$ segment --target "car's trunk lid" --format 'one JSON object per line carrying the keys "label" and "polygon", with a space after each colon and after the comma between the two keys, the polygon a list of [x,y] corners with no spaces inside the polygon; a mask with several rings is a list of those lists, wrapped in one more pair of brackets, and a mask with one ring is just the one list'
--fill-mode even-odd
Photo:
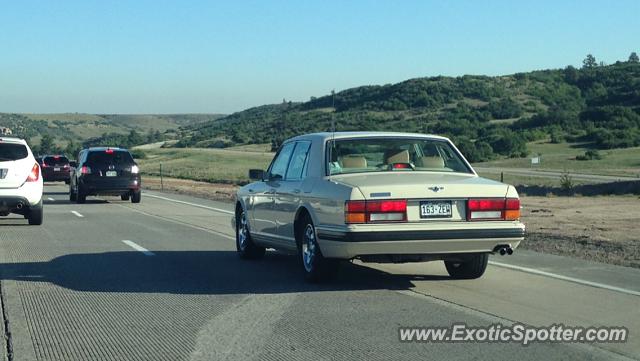
{"label": "car's trunk lid", "polygon": [[[397,171],[393,172],[365,173],[346,175],[334,176],[332,180],[358,188],[367,200],[402,199],[407,199],[407,221],[428,221],[433,220],[444,221],[448,220],[457,221],[466,219],[466,201],[470,198],[501,198],[506,196],[509,185],[468,174],[458,173]],[[445,207],[450,201],[451,207],[450,215],[442,217],[435,215],[433,217],[421,216],[421,206],[432,207]]]}

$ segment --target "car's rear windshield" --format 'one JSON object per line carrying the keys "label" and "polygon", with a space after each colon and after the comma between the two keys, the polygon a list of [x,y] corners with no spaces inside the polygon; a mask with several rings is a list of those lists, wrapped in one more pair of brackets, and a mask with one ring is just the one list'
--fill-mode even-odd
{"label": "car's rear windshield", "polygon": [[327,158],[330,175],[352,173],[399,171],[426,171],[472,173],[471,169],[467,166],[460,154],[446,140],[419,138],[356,138],[352,139],[341,139],[329,141],[327,145]]}
{"label": "car's rear windshield", "polygon": [[22,144],[8,143],[0,143],[0,161],[12,161],[27,158],[28,154],[28,151],[26,146]]}
{"label": "car's rear windshield", "polygon": [[99,165],[103,164],[122,165],[129,165],[135,163],[131,155],[128,151],[116,150],[111,151],[93,151],[88,153],[87,163],[92,164]]}
{"label": "car's rear windshield", "polygon": [[63,156],[46,156],[48,157],[44,157],[43,162],[46,164],[60,164],[69,163],[69,161],[67,157]]}

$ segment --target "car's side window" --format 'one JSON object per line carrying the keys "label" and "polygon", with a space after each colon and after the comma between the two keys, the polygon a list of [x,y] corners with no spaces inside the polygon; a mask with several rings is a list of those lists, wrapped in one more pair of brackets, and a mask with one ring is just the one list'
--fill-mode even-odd
{"label": "car's side window", "polygon": [[286,144],[281,148],[273,162],[270,168],[269,173],[270,179],[284,179],[286,171],[290,158],[292,152],[295,145],[296,144],[292,142]]}
{"label": "car's side window", "polygon": [[298,180],[302,179],[309,150],[311,142],[307,141],[301,141],[297,142],[296,146],[292,154],[286,174],[285,180]]}

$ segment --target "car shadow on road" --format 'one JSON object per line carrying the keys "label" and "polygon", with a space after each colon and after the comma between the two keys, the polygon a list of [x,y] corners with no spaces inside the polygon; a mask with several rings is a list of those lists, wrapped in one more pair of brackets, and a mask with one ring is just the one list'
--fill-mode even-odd
{"label": "car shadow on road", "polygon": [[75,202],[73,202],[68,199],[56,199],[52,201],[48,200],[47,198],[43,199],[43,203],[46,205],[65,205],[72,204],[80,206],[94,204],[103,204],[110,203],[109,201],[100,199],[87,199],[85,203],[83,204],[79,204]]}
{"label": "car shadow on road", "polygon": [[45,262],[0,264],[0,280],[49,282],[58,286],[77,291],[90,292],[161,293],[184,294],[263,294],[347,290],[386,289],[406,290],[413,287],[412,279],[440,281],[449,278],[441,276],[394,275],[375,269],[347,262],[339,266],[337,274],[329,281],[319,284],[310,284],[304,281],[297,258],[275,252],[268,252],[264,259],[251,261],[239,259],[235,251],[161,251],[152,256],[146,256],[139,252],[114,252],[64,255]]}

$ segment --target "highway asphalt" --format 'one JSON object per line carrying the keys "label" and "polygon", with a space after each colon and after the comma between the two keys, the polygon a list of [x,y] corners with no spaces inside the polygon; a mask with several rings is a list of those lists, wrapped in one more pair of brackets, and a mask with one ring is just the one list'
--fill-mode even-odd
{"label": "highway asphalt", "polygon": [[[0,218],[0,275],[5,345],[0,345],[0,356],[15,360],[355,360],[489,359],[494,360],[602,360],[640,358],[640,271],[517,250],[513,256],[494,256],[484,277],[477,280],[450,280],[441,262],[400,265],[345,264],[333,282],[314,286],[303,282],[297,258],[271,251],[261,261],[245,261],[237,258],[230,221],[231,204],[156,192],[145,192],[139,205],[113,198],[89,198],[86,204],[70,204],[64,184],[48,184],[45,188],[45,217],[43,227],[29,226],[21,217]],[[400,343],[398,326],[447,326],[461,322],[477,326],[520,322],[540,327],[561,323],[572,326],[625,326],[630,331],[627,343],[594,344],[538,343],[525,346],[512,343]]]}

